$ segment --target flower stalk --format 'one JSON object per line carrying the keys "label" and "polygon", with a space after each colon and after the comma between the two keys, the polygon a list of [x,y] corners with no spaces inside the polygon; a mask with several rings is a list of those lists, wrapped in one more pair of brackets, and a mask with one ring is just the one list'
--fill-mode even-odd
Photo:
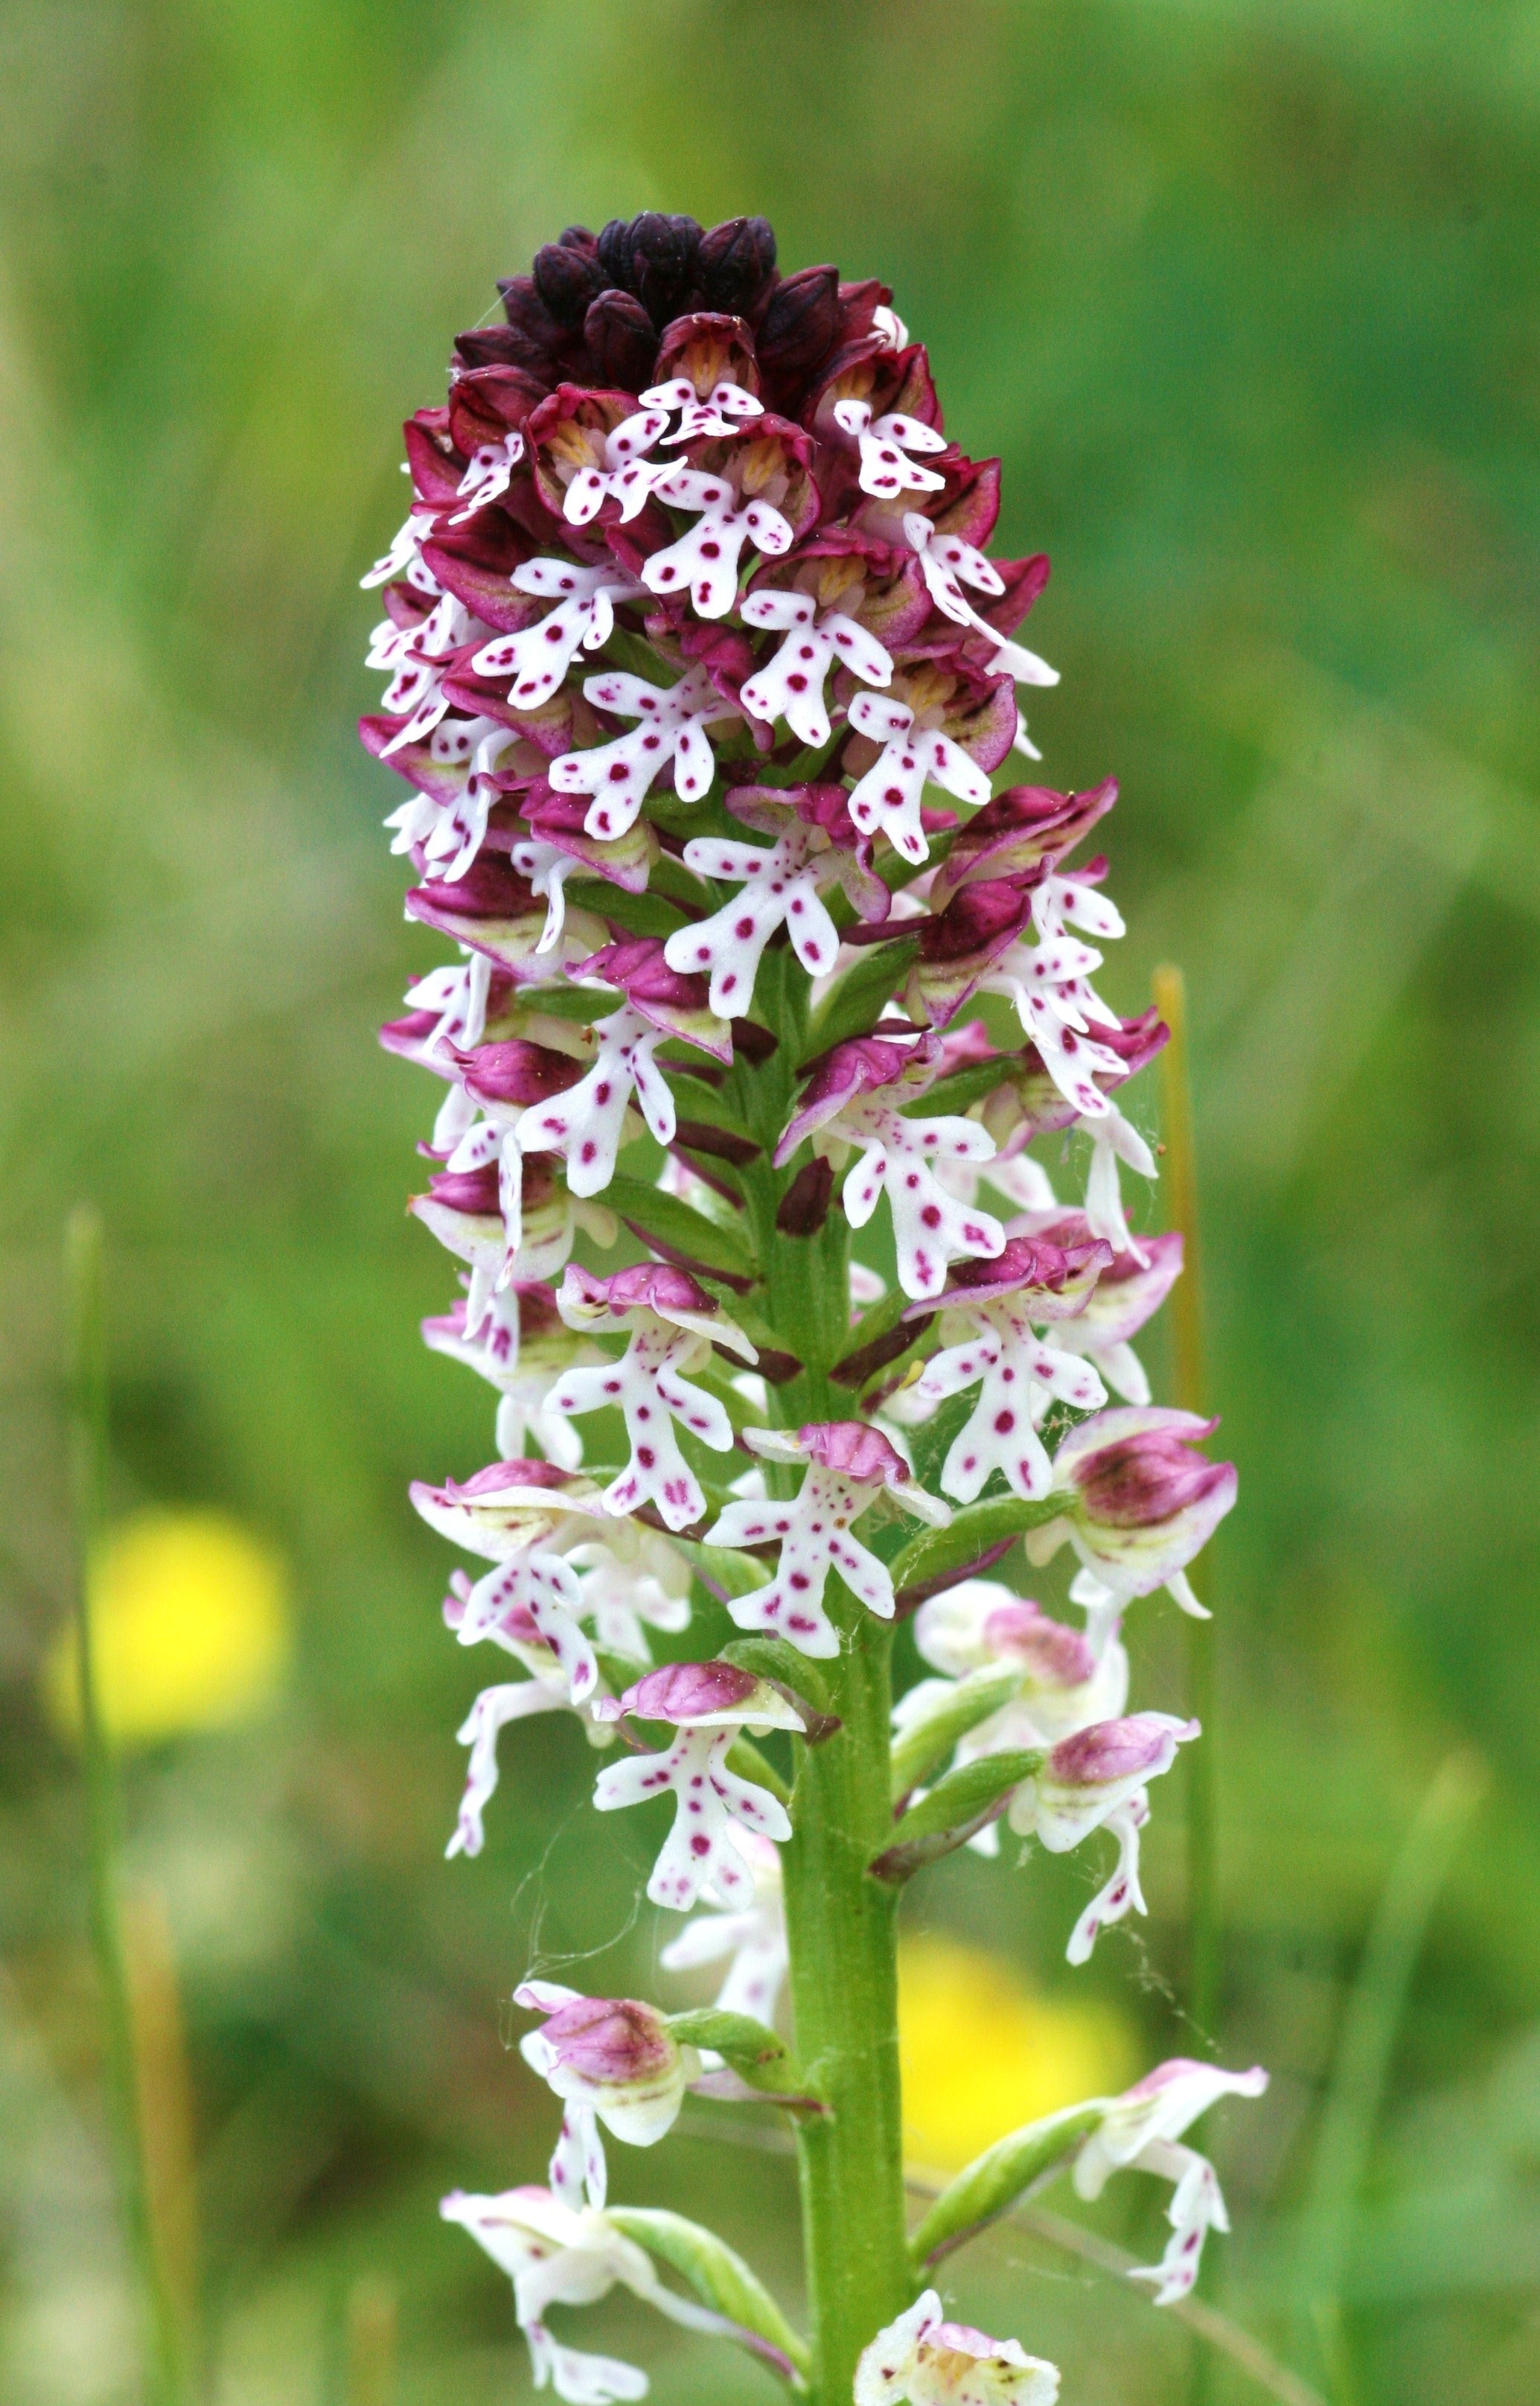
{"label": "flower stalk", "polygon": [[[463,1266],[461,1298],[424,1334],[497,1390],[496,1462],[411,1493],[422,1517],[478,1564],[453,1573],[443,1614],[461,1646],[493,1645],[525,1675],[482,1690],[461,1731],[471,1760],[451,1854],[477,1855],[504,1744],[530,1714],[570,1714],[600,1752],[595,1807],[659,1814],[648,1899],[685,1921],[660,1952],[666,1970],[728,1961],[716,2004],[685,2013],[524,1982],[525,2059],[562,2105],[546,2183],[443,2203],[509,2277],[536,2380],[577,2406],[643,2396],[640,2370],[576,2348],[546,2319],[625,2288],[670,2320],[742,2345],[820,2405],[1053,2404],[1054,2368],[945,2315],[927,2268],[1041,2180],[1067,2171],[1087,2197],[1125,2166],[1170,2180],[1172,2241],[1150,2277],[1163,2301],[1187,2296],[1223,2197],[1181,2132],[1217,2094],[1257,2094],[1264,2077],[1175,2063],[1052,2132],[1006,2134],[982,2184],[936,2201],[917,2250],[905,2232],[896,1942],[904,1888],[945,1852],[1095,1849],[1107,1868],[1066,1946],[1073,1963],[1142,1902],[1138,1853],[1151,1792],[1198,1723],[1129,1710],[1123,1615],[1158,1592],[1200,1614],[1185,1569],[1234,1500],[1235,1472],[1200,1451],[1214,1423],[1154,1403],[1133,1341],[1178,1277],[1180,1238],[1133,1234],[1120,1179],[1157,1165],[1116,1097],[1166,1040],[1156,1013],[1123,1021],[1092,983],[1123,922],[1102,890],[1107,862],[1069,858],[1117,798],[1008,782],[1038,757],[1018,699],[1057,673],[1015,639],[1048,562],[991,559],[1000,474],[948,439],[928,363],[881,287],[819,266],[783,276],[762,219],[711,228],[652,212],[593,234],[572,227],[502,288],[505,323],[459,337],[446,402],[407,424],[412,510],[366,582],[386,595],[370,658],[391,680],[363,741],[410,788],[388,822],[417,873],[407,914],[461,949],[418,980],[384,1041],[443,1082],[418,1219]],[[688,2096],[760,2103],[796,2133],[811,2329],[802,2339],[749,2267],[699,2225],[610,2202],[606,2144],[659,2144]],[[1072,1625],[1008,1585],[1069,1549]],[[909,1615],[932,1677],[895,1697],[893,1632]],[[1074,1140],[1085,1183],[1066,1204],[1033,1144]]]}
{"label": "flower stalk", "polygon": [[107,2100],[120,2216],[138,2302],[147,2390],[155,2406],[180,2406],[190,2393],[186,2311],[169,2270],[153,2210],[132,1991],[120,1890],[120,1835],[117,1772],[100,1705],[91,1601],[92,1569],[104,1532],[108,1433],[104,1240],[101,1217],[92,1206],[79,1205],[66,1222],[64,1253],[75,1623],[87,1822],[87,1868],[92,1933],[103,2014]]}

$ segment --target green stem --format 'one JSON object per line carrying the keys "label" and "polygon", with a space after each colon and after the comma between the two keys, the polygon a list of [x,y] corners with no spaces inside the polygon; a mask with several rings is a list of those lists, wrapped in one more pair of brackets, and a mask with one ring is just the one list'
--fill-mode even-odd
{"label": "green stem", "polygon": [[843,1725],[838,1735],[817,1748],[800,1748],[792,1842],[783,1850],[798,2054],[829,2111],[798,2126],[798,2138],[805,2256],[813,2353],[812,2395],[821,2406],[848,2406],[856,2362],[867,2342],[911,2302],[914,2290],[905,2237],[896,1965],[897,1894],[868,1876],[865,1866],[892,1832],[888,1780],[890,1633],[883,1624],[852,1607],[831,1699]]}
{"label": "green stem", "polygon": [[115,1769],[101,1713],[90,1603],[90,1570],[104,1522],[107,1426],[102,1225],[97,1212],[81,1205],[70,1214],[65,1238],[71,1490],[74,1547],[74,1601],[88,1831],[87,1869],[91,1919],[106,2025],[106,2073],[120,2211],[141,2308],[148,2395],[160,2406],[177,2406],[189,2392],[180,2319],[157,2242],[150,2203],[129,1986],[118,1896],[119,1820]]}

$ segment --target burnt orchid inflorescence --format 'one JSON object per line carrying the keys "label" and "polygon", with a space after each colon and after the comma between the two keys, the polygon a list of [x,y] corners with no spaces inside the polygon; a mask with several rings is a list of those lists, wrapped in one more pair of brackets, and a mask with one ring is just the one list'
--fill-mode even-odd
{"label": "burnt orchid inflorescence", "polygon": [[[1106,862],[1067,863],[1116,798],[1010,782],[1011,755],[1036,761],[1018,691],[1057,681],[1015,632],[1048,575],[1045,559],[991,560],[1000,473],[947,440],[928,365],[879,285],[819,265],[783,278],[762,219],[714,226],[653,213],[555,242],[502,290],[505,322],[459,338],[446,401],[406,425],[410,514],[365,583],[386,589],[370,658],[391,681],[363,740],[410,788],[388,822],[417,871],[406,912],[459,948],[418,981],[384,1041],[444,1082],[418,1216],[464,1267],[461,1296],[423,1333],[496,1390],[496,1462],[413,1500],[476,1567],[453,1572],[444,1617],[460,1643],[499,1647],[521,1674],[482,1691],[462,1730],[470,1770],[450,1854],[479,1852],[504,1728],[534,1713],[571,1712],[600,1750],[600,1810],[670,1800],[648,1895],[677,1916],[664,1967],[726,1963],[717,2006],[681,2014],[529,1980],[516,2001],[544,2018],[523,2047],[563,2105],[547,2186],[445,2202],[510,2276],[537,2379],[577,2406],[643,2394],[643,2373],[554,2338],[546,2315],[626,2287],[676,2322],[733,2338],[819,2401],[1051,2400],[1053,2368],[941,2315],[930,2266],[1061,2167],[1088,2197],[1125,2164],[1174,2184],[1159,2298],[1184,2294],[1223,2199],[1182,2133],[1225,2090],[1255,2095],[1264,2077],[1184,2062],[1003,2138],[905,2230],[896,2039],[896,1904],[907,1879],[956,1846],[998,1852],[1002,1829],[1057,1851],[1109,1837],[1111,1873],[1067,1940],[1072,1961],[1141,1901],[1137,1852],[1151,1790],[1197,1725],[1128,1705],[1123,1614],[1159,1587],[1196,1612],[1185,1568],[1233,1500],[1236,1476],[1197,1450],[1210,1424],[1153,1404],[1133,1341],[1180,1270],[1180,1239],[1130,1231],[1118,1165],[1152,1176],[1151,1152],[1115,1097],[1165,1040],[1152,1012],[1125,1021],[1091,983],[1123,922],[1102,891]],[[604,2137],[653,2144],[691,2093],[770,2101],[796,2125],[812,2327],[805,2340],[735,2253],[694,2222],[608,2202]],[[1023,1537],[1033,1564],[1073,1548],[1072,1627],[991,1577]],[[1033,1140],[1087,1139],[1081,1199],[1058,1201]],[[892,1636],[909,1615],[928,1675],[893,1703]],[[851,1233],[871,1225],[893,1283],[851,1258]]]}

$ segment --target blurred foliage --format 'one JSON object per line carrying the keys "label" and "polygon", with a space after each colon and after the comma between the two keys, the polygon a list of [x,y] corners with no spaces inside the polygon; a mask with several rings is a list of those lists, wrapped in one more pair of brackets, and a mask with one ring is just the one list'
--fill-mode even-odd
{"label": "blurred foliage", "polygon": [[[1435,1763],[1473,1746],[1493,1775],[1430,1928],[1350,2254],[1343,2328],[1356,2401],[1517,2406],[1540,2391],[1540,1652],[1531,1638],[1538,1321],[1533,1196],[1540,1147],[1540,25],[1533,0],[13,0],[0,13],[0,747],[11,871],[4,886],[4,1434],[7,1467],[0,1603],[0,2385],[20,2406],[113,2406],[132,2393],[104,2187],[82,1917],[79,1795],[37,1702],[64,1610],[57,1250],[66,1206],[82,1194],[106,1209],[113,1244],[114,1509],[213,1507],[294,1566],[297,1663],[274,1718],[135,1759],[128,1771],[134,1871],[166,1900],[195,2074],[206,2345],[222,2401],[340,2399],[360,2356],[360,2282],[393,2281],[400,2301],[401,2406],[506,2396],[516,2371],[505,2288],[432,2210],[450,2182],[496,2187],[543,2161],[549,2116],[503,2021],[513,1980],[536,1960],[649,1986],[657,1935],[633,1900],[643,1838],[588,1818],[588,1762],[571,1726],[536,1721],[510,1750],[487,1855],[445,1868],[459,1777],[454,1732],[479,1668],[445,1639],[441,1553],[404,1501],[405,1482],[485,1458],[491,1413],[476,1383],[422,1352],[413,1322],[445,1306],[448,1267],[401,1203],[426,1121],[423,1083],[374,1050],[374,1025],[434,948],[401,918],[378,820],[394,798],[350,722],[373,694],[358,576],[402,514],[396,429],[437,393],[454,331],[562,223],[652,206],[770,215],[794,263],[881,274],[931,347],[953,431],[1007,463],[1006,548],[1050,549],[1032,639],[1065,671],[1032,719],[1057,783],[1112,771],[1114,886],[1135,931],[1109,966],[1109,994],[1138,1007],[1154,962],[1186,967],[1193,1019],[1214,1366],[1243,1499],[1209,1582],[1220,1591],[1226,2053],[1275,2067],[1266,2102],[1222,2124],[1227,2303],[1284,2345],[1297,2218],[1345,1997],[1376,1900]],[[1183,2025],[1180,1793],[1162,1794],[1151,1846],[1151,1919],[1071,1983],[1059,1957],[1091,1865],[1038,1865],[1030,1878],[966,1857],[930,1876],[915,1924],[989,1946],[1044,2009],[1087,1998],[1157,2053],[1201,2051]],[[1058,2357],[1075,2406],[1184,2395],[1189,2340],[1140,2297],[1010,2229],[951,2268],[968,2317]],[[789,2166],[682,2132],[645,2161],[623,2156],[620,2192],[713,2220],[793,2292],[796,2219]],[[642,2355],[676,2401],[769,2395],[724,2349],[630,2328],[616,2307],[600,2343]],[[1164,1606],[1137,1616],[1137,1694],[1178,1702],[1180,1653]],[[1147,2246],[1157,2211],[1130,2183],[1105,2227]]]}

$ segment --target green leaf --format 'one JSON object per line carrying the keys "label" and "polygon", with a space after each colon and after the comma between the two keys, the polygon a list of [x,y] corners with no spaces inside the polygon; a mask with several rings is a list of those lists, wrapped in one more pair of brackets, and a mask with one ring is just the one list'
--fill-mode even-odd
{"label": "green leaf", "polygon": [[910,1448],[916,1480],[932,1492],[937,1492],[939,1478],[954,1441],[970,1420],[978,1399],[969,1390],[947,1398],[930,1419],[912,1430]]}
{"label": "green leaf", "polygon": [[724,1601],[745,1595],[767,1584],[770,1575],[768,1565],[751,1555],[676,1535],[670,1540],[686,1558],[703,1584]]}
{"label": "green leaf", "polygon": [[681,2274],[705,2304],[744,2331],[756,2354],[766,2356],[793,2386],[803,2390],[811,2360],[810,2351],[758,2277],[726,2242],[701,2226],[668,2210],[609,2206],[606,2217],[620,2232]]}
{"label": "green leaf", "polygon": [[973,1672],[960,1681],[923,1719],[910,1725],[891,1748],[892,1793],[896,1805],[940,1762],[963,1735],[1013,1701],[1024,1686],[1024,1673],[1013,1667],[992,1667]]}
{"label": "green leaf", "polygon": [[900,1607],[955,1583],[1000,1543],[1057,1518],[1066,1510],[1066,1500],[1061,1494],[1027,1502],[1013,1495],[963,1508],[944,1529],[924,1532],[906,1546],[890,1565]]}
{"label": "green leaf", "polygon": [[1002,2138],[961,2172],[934,2201],[911,2238],[911,2256],[918,2274],[1009,2210],[1024,2193],[1062,2167],[1102,2119],[1102,2100],[1059,2110]]}
{"label": "green leaf", "polygon": [[[720,1649],[722,1658],[760,1677],[795,1690],[819,1715],[827,1715],[830,1708],[827,1684],[814,1664],[785,1638],[768,1635],[745,1636],[731,1640]],[[755,1584],[763,1584],[762,1574]]]}
{"label": "green leaf", "polygon": [[1043,1764],[1044,1749],[1015,1749],[985,1757],[947,1774],[925,1797],[900,1819],[892,1842],[868,1866],[873,1875],[890,1885],[900,1885],[925,1865],[955,1849],[996,1816],[1006,1796]]}
{"label": "green leaf", "polygon": [[689,922],[689,914],[662,895],[648,891],[637,895],[607,880],[572,879],[567,888],[570,902],[620,927],[632,935],[666,938]]}
{"label": "green leaf", "polygon": [[745,2082],[757,2088],[782,2095],[809,2095],[808,2078],[789,2046],[773,2030],[751,2016],[704,2007],[668,2017],[669,2027],[679,2043],[716,2051]]}
{"label": "green leaf", "polygon": [[610,1208],[644,1236],[728,1278],[754,1279],[756,1273],[753,1258],[739,1235],[700,1215],[680,1198],[618,1172],[612,1179],[603,1197]]}
{"label": "green leaf", "polygon": [[902,1107],[901,1114],[926,1117],[963,1113],[972,1104],[984,1098],[1002,1084],[1009,1066],[1003,1058],[966,1067],[937,1082],[913,1105]]}
{"label": "green leaf", "polygon": [[827,996],[809,1026],[806,1057],[812,1059],[845,1039],[866,1033],[875,1023],[919,954],[918,938],[900,938],[865,950]]}

